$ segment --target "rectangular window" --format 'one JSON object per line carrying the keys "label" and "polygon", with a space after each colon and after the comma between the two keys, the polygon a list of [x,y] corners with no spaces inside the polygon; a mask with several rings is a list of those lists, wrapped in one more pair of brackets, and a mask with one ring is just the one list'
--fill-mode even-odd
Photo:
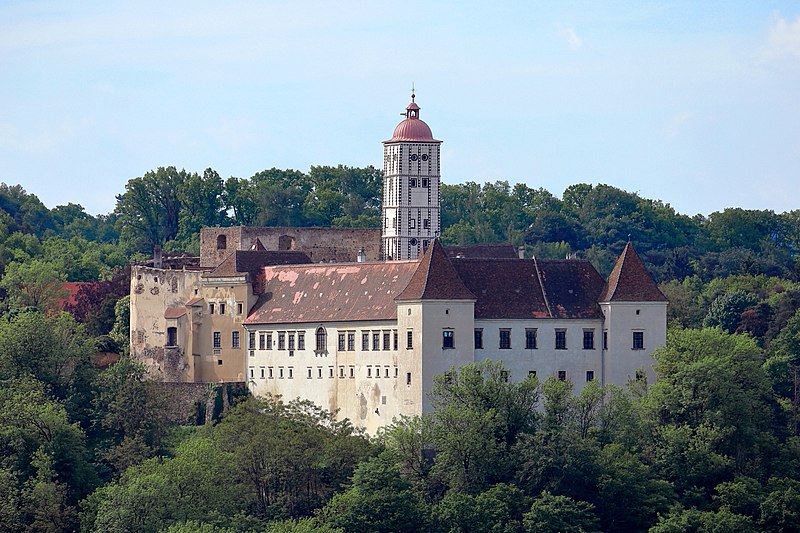
{"label": "rectangular window", "polygon": [[338,336],[338,350],[340,351],[344,351],[345,349],[345,334],[343,333],[339,333]]}
{"label": "rectangular window", "polygon": [[284,369],[283,367],[279,367],[279,373],[278,375],[279,379],[283,379],[284,377]]}
{"label": "rectangular window", "polygon": [[474,348],[477,349],[483,349],[483,330],[481,329],[475,329],[474,332]]}
{"label": "rectangular window", "polygon": [[368,365],[367,368],[367,377],[370,378],[372,377],[372,367]]}
{"label": "rectangular window", "polygon": [[608,332],[609,331],[605,330],[603,332],[603,348],[604,350],[608,350]]}
{"label": "rectangular window", "polygon": [[355,376],[355,367],[353,366],[349,366],[349,376],[350,378],[354,378]]}
{"label": "rectangular window", "polygon": [[253,367],[249,367],[249,374],[251,379],[255,377],[255,370]]}
{"label": "rectangular window", "polygon": [[511,329],[501,329],[499,332],[499,349],[511,349]]}
{"label": "rectangular window", "polygon": [[307,367],[307,379],[312,379],[313,375],[313,368],[311,367]]}
{"label": "rectangular window", "polygon": [[412,349],[413,347],[413,331],[408,329],[407,334],[407,349]]}
{"label": "rectangular window", "polygon": [[413,218],[410,218],[409,221],[409,229],[415,229],[416,225],[415,222],[417,221]]}
{"label": "rectangular window", "polygon": [[249,335],[249,347],[250,351],[255,349],[256,337],[256,333],[254,332],[250,332]]}
{"label": "rectangular window", "polygon": [[369,349],[369,334],[368,332],[364,332],[363,334],[362,332],[362,351],[368,351]]}
{"label": "rectangular window", "polygon": [[409,385],[411,384],[412,378],[412,374],[409,372],[408,371],[406,378],[406,384]]}
{"label": "rectangular window", "polygon": [[212,314],[212,316],[215,312],[215,303],[209,303],[209,314]]}
{"label": "rectangular window", "polygon": [[595,371],[590,370],[586,371],[586,382],[590,382],[590,381],[594,380],[594,372]]}
{"label": "rectangular window", "polygon": [[399,339],[399,335],[397,331],[393,331],[393,350],[396,351],[398,350]]}
{"label": "rectangular window", "polygon": [[213,333],[213,348],[216,349],[220,349],[221,347],[221,332],[216,331],[214,332]]}
{"label": "rectangular window", "polygon": [[285,350],[285,340],[286,334],[282,332],[278,332],[278,350]]}
{"label": "rectangular window", "polygon": [[443,330],[442,335],[442,349],[450,349],[454,348],[454,330]]}
{"label": "rectangular window", "polygon": [[220,314],[223,315],[225,314],[225,303],[220,303]]}
{"label": "rectangular window", "polygon": [[236,331],[234,331],[233,330],[231,339],[232,347],[233,348],[240,348],[240,332]]}
{"label": "rectangular window", "polygon": [[537,375],[537,371],[535,370],[529,370],[528,374],[530,378],[531,377],[536,377]]}
{"label": "rectangular window", "polygon": [[273,337],[271,333],[266,334],[266,349],[268,350],[272,350],[273,348]]}
{"label": "rectangular window", "polygon": [[526,349],[537,349],[537,329],[526,329],[525,333],[525,337]]}
{"label": "rectangular window", "polygon": [[295,348],[295,334],[293,333],[289,333],[288,336],[288,349],[290,350],[294,350]]}
{"label": "rectangular window", "polygon": [[293,367],[288,367],[288,377],[289,379],[293,379]]}
{"label": "rectangular window", "polygon": [[335,376],[334,372],[334,368],[333,366],[329,366],[329,378],[334,378]]}
{"label": "rectangular window", "polygon": [[305,348],[305,341],[304,332],[298,332],[298,341],[297,339],[298,345],[298,350],[304,350]]}
{"label": "rectangular window", "polygon": [[324,352],[326,349],[326,331],[321,327],[316,330],[316,352]]}
{"label": "rectangular window", "polygon": [[273,379],[274,377],[274,368],[272,367],[268,367],[268,377],[269,379]]}
{"label": "rectangular window", "polygon": [[409,182],[409,186],[412,188],[417,187],[417,179],[415,178],[410,178]]}
{"label": "rectangular window", "polygon": [[385,366],[384,369],[385,370],[384,375],[385,378],[389,378],[390,376],[390,370],[389,366]]}
{"label": "rectangular window", "polygon": [[318,372],[318,379],[322,379],[323,377],[323,368],[321,367],[319,367],[317,368]]}
{"label": "rectangular window", "polygon": [[429,229],[430,227],[430,219],[423,219],[423,229]]}
{"label": "rectangular window", "polygon": [[583,330],[583,350],[594,350],[594,330]]}
{"label": "rectangular window", "polygon": [[390,333],[388,332],[384,332],[383,335],[383,350],[388,352],[391,348],[390,343]]}
{"label": "rectangular window", "polygon": [[167,327],[167,341],[166,346],[177,346],[177,327]]}
{"label": "rectangular window", "polygon": [[243,304],[239,302],[236,303],[237,315],[241,315],[243,312]]}
{"label": "rectangular window", "polygon": [[345,376],[345,368],[344,366],[340,366],[339,369],[339,376],[340,378],[344,378]]}
{"label": "rectangular window", "polygon": [[355,349],[355,333],[353,332],[348,332],[347,335],[347,350],[350,351],[354,351]]}
{"label": "rectangular window", "polygon": [[567,350],[566,335],[566,330],[555,330],[555,350]]}
{"label": "rectangular window", "polygon": [[558,372],[558,379],[561,381],[565,381],[566,379],[566,371],[561,370],[559,371]]}
{"label": "rectangular window", "polygon": [[372,350],[376,351],[380,350],[380,332],[373,332],[372,335]]}
{"label": "rectangular window", "polygon": [[265,350],[266,348],[266,335],[262,332],[259,336],[259,350]]}
{"label": "rectangular window", "polygon": [[424,188],[427,188],[429,185],[429,179],[425,178],[422,178],[421,180],[423,189]]}
{"label": "rectangular window", "polygon": [[632,350],[644,350],[644,332],[640,331],[634,331],[632,339]]}
{"label": "rectangular window", "polygon": [[264,367],[260,367],[260,377],[261,379],[265,379],[265,369]]}

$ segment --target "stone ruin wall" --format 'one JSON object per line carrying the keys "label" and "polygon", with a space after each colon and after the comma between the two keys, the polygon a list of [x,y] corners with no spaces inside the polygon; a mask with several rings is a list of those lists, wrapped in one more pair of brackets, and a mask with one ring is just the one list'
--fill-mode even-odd
{"label": "stone ruin wall", "polygon": [[[381,261],[381,228],[309,228],[287,227],[240,227],[209,227],[201,229],[201,266],[209,267],[217,265],[234,250],[248,250],[258,238],[267,250],[275,251],[286,250],[297,250],[305,252],[315,262],[356,262],[359,249],[364,248],[367,261]],[[219,237],[224,237],[225,248],[218,248]]]}

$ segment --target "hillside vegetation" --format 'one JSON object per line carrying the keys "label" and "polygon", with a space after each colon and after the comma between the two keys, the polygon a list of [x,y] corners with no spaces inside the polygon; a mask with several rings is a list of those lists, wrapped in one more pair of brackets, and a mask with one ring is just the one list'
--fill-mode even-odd
{"label": "hillside vegetation", "polygon": [[[608,531],[697,532],[798,531],[800,508],[800,210],[780,214],[732,208],[706,216],[677,214],[669,205],[604,185],[573,185],[557,197],[547,191],[503,182],[442,186],[442,240],[446,243],[511,242],[541,257],[575,256],[590,260],[604,276],[628,239],[632,241],[670,300],[668,344],[656,353],[658,383],[633,383],[625,390],[591,384],[573,397],[570,383],[551,379],[506,383],[500,364],[470,365],[438,377],[432,395],[437,413],[418,419],[401,419],[372,440],[313,405],[288,399],[243,399],[214,424],[197,426],[172,414],[173,393],[148,379],[142,366],[127,358],[103,370],[92,364],[93,352],[127,348],[128,262],[146,257],[157,244],[172,252],[198,252],[197,230],[209,224],[380,226],[380,171],[340,167],[312,167],[308,173],[271,168],[248,179],[223,179],[211,169],[199,174],[164,167],[129,181],[110,215],[92,216],[75,203],[49,209],[20,186],[0,185],[0,531],[173,532],[368,532],[377,531],[488,532]],[[64,282],[86,282],[72,304],[65,304]]]}

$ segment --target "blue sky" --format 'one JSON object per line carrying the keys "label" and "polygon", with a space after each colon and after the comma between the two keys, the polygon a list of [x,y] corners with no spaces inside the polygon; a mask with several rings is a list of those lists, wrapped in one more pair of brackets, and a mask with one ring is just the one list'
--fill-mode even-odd
{"label": "blue sky", "polygon": [[199,2],[28,1],[0,3],[0,181],[22,185],[49,206],[78,202],[93,214],[110,212],[127,181],[159,166],[173,165],[199,172],[210,166],[224,176],[248,177],[270,167],[306,170],[313,164],[382,165],[382,140],[390,137],[415,83],[421,114],[443,145],[442,175],[445,183],[504,180],[543,187],[558,196],[572,183],[605,183],[667,202],[684,214],[708,213],[730,207],[786,211],[800,208],[800,6],[797,2],[745,1],[673,2]]}

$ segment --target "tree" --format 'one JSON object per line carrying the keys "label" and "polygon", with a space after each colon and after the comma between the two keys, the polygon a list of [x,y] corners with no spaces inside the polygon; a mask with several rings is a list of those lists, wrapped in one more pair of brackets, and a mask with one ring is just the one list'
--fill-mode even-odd
{"label": "tree", "polygon": [[510,382],[501,363],[486,360],[480,363],[463,366],[436,377],[431,393],[431,399],[435,411],[432,416],[432,440],[438,451],[434,468],[452,490],[479,492],[491,484],[510,480],[514,467],[511,461],[511,450],[520,434],[532,431],[536,422],[536,407],[538,400],[538,383],[533,376],[519,382]]}
{"label": "tree", "polygon": [[321,505],[347,481],[357,463],[372,452],[368,441],[355,432],[348,421],[336,422],[333,415],[306,401],[297,401],[285,404],[274,398],[252,399],[240,403],[229,412],[215,429],[215,437],[221,449],[232,453],[255,500],[255,515],[264,519],[287,516],[294,517],[306,516]]}
{"label": "tree", "polygon": [[594,533],[600,531],[598,519],[594,512],[594,506],[589,503],[581,501],[576,501],[566,496],[555,496],[545,490],[532,504],[529,512],[524,515],[524,521],[525,531],[531,533]]}
{"label": "tree", "polygon": [[[732,459],[735,472],[745,474],[758,463],[756,457],[773,446],[770,435],[775,429],[775,405],[766,374],[761,365],[762,352],[752,338],[727,334],[718,329],[690,330],[673,329],[668,332],[667,344],[653,353],[658,380],[652,387],[648,401],[659,425],[692,432],[695,436],[685,440],[685,446],[698,446],[697,437],[708,441],[707,449]],[[676,467],[676,472],[686,472],[686,466]],[[685,457],[685,450],[677,453],[680,457]],[[722,481],[718,479],[711,487]]]}
{"label": "tree", "polygon": [[757,304],[758,300],[755,296],[742,290],[734,290],[715,299],[712,303],[706,316],[703,321],[703,327],[720,327],[728,333],[733,333],[740,323],[742,314],[746,309]]}
{"label": "tree", "polygon": [[529,500],[520,489],[512,485],[500,483],[477,495],[466,494],[459,492],[450,492],[433,508],[433,515],[434,521],[441,531],[455,532],[492,533],[515,533],[521,531],[523,514],[530,508]]}
{"label": "tree", "polygon": [[58,309],[61,301],[66,298],[67,294],[62,285],[67,279],[54,265],[36,259],[25,262],[13,262],[9,264],[0,284],[2,288],[6,290],[10,307],[17,308],[34,307],[44,313]]}
{"label": "tree", "polygon": [[427,511],[423,503],[410,489],[409,484],[402,479],[396,466],[383,457],[373,457],[358,465],[354,471],[350,487],[347,491],[335,495],[317,514],[318,521],[328,526],[355,533],[410,532],[425,530],[428,522]]}
{"label": "tree", "polygon": [[204,436],[189,438],[179,445],[173,459],[153,458],[124,472],[119,480],[102,487],[87,503],[87,512],[84,516],[85,525],[97,531],[157,532],[172,522],[187,520],[212,521],[219,517],[232,517],[239,511],[247,508],[249,498],[246,489],[238,480],[238,472],[232,454],[219,450],[211,438]]}
{"label": "tree", "polygon": [[179,194],[187,177],[186,171],[171,167],[160,167],[155,171],[146,172],[143,176],[129,180],[125,187],[125,193],[118,195],[115,213],[118,217],[117,224],[121,238],[132,243],[136,250],[150,252],[155,245],[162,245],[168,241],[175,239],[178,233],[181,208]]}

